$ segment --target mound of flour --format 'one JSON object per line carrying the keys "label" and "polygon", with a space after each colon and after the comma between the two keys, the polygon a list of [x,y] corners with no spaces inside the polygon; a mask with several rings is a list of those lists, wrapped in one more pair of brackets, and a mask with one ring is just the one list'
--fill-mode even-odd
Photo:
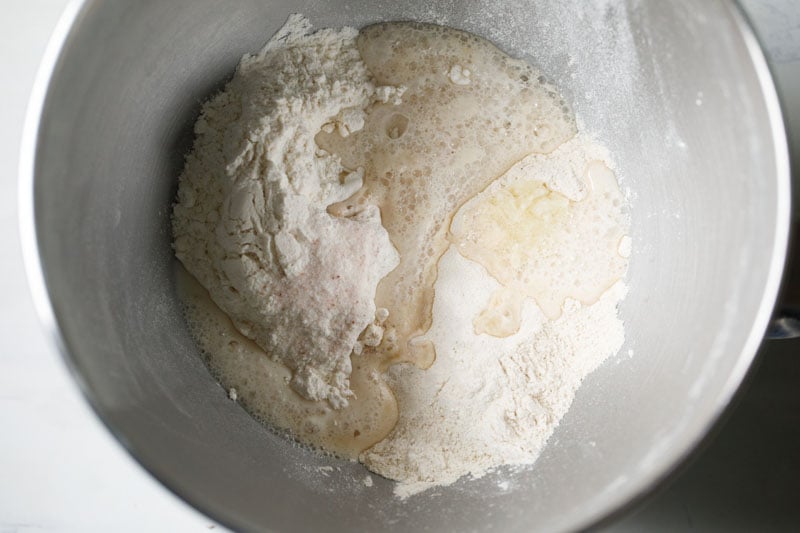
{"label": "mound of flour", "polygon": [[375,318],[374,294],[377,283],[397,265],[398,257],[373,205],[349,217],[333,217],[326,212],[327,205],[347,198],[362,185],[359,172],[346,173],[337,158],[318,151],[313,137],[335,117],[341,132],[357,131],[363,123],[364,108],[377,101],[385,102],[399,94],[393,87],[375,87],[355,45],[356,29],[324,30],[311,34],[308,20],[295,15],[260,53],[243,58],[233,79],[222,92],[205,104],[195,128],[196,140],[180,180],[173,220],[175,253],[185,267],[208,290],[214,302],[230,317],[238,330],[292,370],[291,388],[308,400],[327,400],[335,407],[346,407],[350,391],[351,354],[360,334]]}

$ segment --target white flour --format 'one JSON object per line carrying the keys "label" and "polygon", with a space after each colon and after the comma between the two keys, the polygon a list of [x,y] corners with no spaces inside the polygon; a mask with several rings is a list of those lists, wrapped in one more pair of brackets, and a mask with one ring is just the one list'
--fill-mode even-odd
{"label": "white flour", "polygon": [[[190,325],[210,364],[233,398],[262,420],[291,431],[298,439],[346,455],[350,449],[374,472],[398,481],[395,493],[402,498],[434,485],[447,485],[464,475],[481,476],[496,465],[533,463],[570,404],[582,379],[621,346],[624,332],[615,307],[626,292],[622,281],[631,244],[608,153],[582,134],[543,156],[573,135],[575,123],[556,93],[529,68],[500,54],[488,43],[440,28],[429,37],[447,52],[432,50],[430,64],[418,64],[417,45],[428,37],[422,27],[373,27],[370,49],[359,51],[355,29],[325,30],[311,34],[307,20],[294,16],[259,54],[245,57],[225,90],[206,104],[196,126],[197,139],[181,179],[174,215],[175,253],[225,315],[208,302],[202,288],[189,283],[184,291]],[[401,304],[375,309],[376,293],[402,260],[411,274],[423,271],[406,254],[422,250],[416,239],[397,245],[421,221],[430,225],[444,254],[438,261],[429,238],[428,267],[431,327],[416,339],[436,347],[433,365],[393,364],[382,379],[377,350],[396,340],[392,324],[426,306],[401,308],[405,293],[382,300]],[[372,188],[376,204],[342,205],[377,168],[392,168],[399,161],[399,171]],[[460,201],[462,175],[469,175],[473,192]],[[439,194],[434,178],[453,182]],[[415,40],[393,44],[395,35],[413,35]],[[436,123],[450,124],[446,132],[431,130]],[[408,337],[420,327],[412,323],[402,334]],[[488,168],[503,169],[487,177],[478,174]],[[406,201],[406,212],[386,209]],[[398,68],[381,54],[394,55]],[[338,217],[328,214],[339,201]],[[457,55],[463,45],[470,55]]]}
{"label": "white flour", "polygon": [[372,206],[351,217],[332,217],[325,206],[347,197],[362,185],[358,172],[342,176],[343,168],[335,157],[317,153],[314,135],[335,117],[340,132],[356,131],[363,122],[363,109],[373,102],[393,97],[397,91],[387,87],[375,88],[355,46],[356,30],[323,30],[308,36],[309,21],[295,15],[259,54],[243,58],[234,77],[225,90],[206,104],[194,130],[198,137],[182,174],[174,216],[175,252],[189,272],[199,280],[240,331],[293,370],[291,387],[308,400],[327,400],[335,407],[345,406],[352,393],[349,382],[351,371],[350,355],[360,333],[375,319],[374,297],[376,284],[397,265],[397,255],[380,223],[380,211]]}

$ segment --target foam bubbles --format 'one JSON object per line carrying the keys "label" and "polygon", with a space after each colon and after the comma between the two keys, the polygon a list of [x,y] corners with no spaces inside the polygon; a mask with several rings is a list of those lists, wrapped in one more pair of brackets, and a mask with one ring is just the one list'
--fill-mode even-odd
{"label": "foam bubbles", "polygon": [[379,283],[375,304],[391,311],[385,330],[393,332],[398,342],[381,344],[375,351],[391,363],[410,361],[425,369],[435,358],[433,344],[414,341],[429,329],[438,262],[448,246],[446,235],[453,214],[463,204],[525,156],[552,151],[575,134],[575,118],[564,113],[564,103],[555,88],[527,63],[511,58],[484,39],[452,28],[416,23],[384,23],[362,29],[357,45],[376,84],[406,87],[400,103],[377,104],[368,110],[361,130],[346,137],[322,130],[316,137],[319,147],[340,157],[345,168],[364,168],[364,186],[353,198],[329,208],[329,212],[346,217],[354,205],[375,204],[381,208],[382,222],[401,257],[400,265]]}

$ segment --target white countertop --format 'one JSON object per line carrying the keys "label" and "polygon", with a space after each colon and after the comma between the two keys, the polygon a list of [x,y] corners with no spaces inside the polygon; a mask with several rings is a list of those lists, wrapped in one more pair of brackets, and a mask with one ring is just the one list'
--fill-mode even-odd
{"label": "white countertop", "polygon": [[[200,514],[164,489],[133,461],[95,417],[73,383],[58,353],[48,344],[38,324],[25,279],[17,230],[17,162],[25,107],[39,61],[48,38],[68,0],[4,0],[0,28],[0,72],[4,72],[0,88],[0,105],[3,121],[0,126],[0,281],[0,422],[0,533],[26,531],[203,531],[224,529]],[[744,2],[767,41],[774,61],[787,73],[800,71],[800,3],[795,0],[749,0]],[[792,90],[800,90],[800,76],[785,75]],[[798,108],[791,108],[788,114],[798,116]]]}
{"label": "white countertop", "polygon": [[28,289],[21,257],[17,225],[17,168],[20,137],[28,97],[42,53],[67,0],[3,0],[0,21],[0,108],[2,115],[0,126],[0,288],[0,432],[0,532],[81,531],[206,531],[220,528],[164,489],[130,457],[96,418],[72,381],[60,357],[47,342],[38,323]]}

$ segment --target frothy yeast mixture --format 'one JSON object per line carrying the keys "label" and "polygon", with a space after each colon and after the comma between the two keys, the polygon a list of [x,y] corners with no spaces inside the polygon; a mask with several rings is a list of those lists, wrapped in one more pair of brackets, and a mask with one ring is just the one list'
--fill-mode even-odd
{"label": "frothy yeast mixture", "polygon": [[373,350],[388,363],[408,361],[427,368],[435,358],[435,346],[419,338],[430,328],[437,264],[448,245],[447,233],[452,216],[458,208],[529,153],[548,153],[575,134],[575,124],[553,87],[548,86],[529,64],[506,55],[488,41],[467,33],[438,26],[392,23],[375,25],[362,30],[357,43],[363,60],[378,84],[406,88],[398,105],[376,105],[368,112],[362,130],[347,136],[322,131],[315,137],[320,147],[341,157],[343,165],[350,169],[364,168],[364,185],[353,197],[331,206],[328,211],[335,216],[346,216],[368,205],[379,205],[383,224],[400,255],[400,264],[378,283],[376,305],[390,311],[386,327],[387,339]]}
{"label": "frothy yeast mixture", "polygon": [[[590,306],[624,276],[628,260],[618,251],[626,236],[623,200],[607,160],[585,158],[570,166],[564,157],[545,156],[576,136],[575,120],[554,87],[527,63],[510,57],[482,38],[454,29],[418,23],[384,23],[362,29],[311,31],[306,20],[295,16],[258,55],[246,56],[226,90],[206,104],[196,127],[197,139],[181,179],[174,215],[175,252],[190,275],[178,276],[190,326],[213,372],[254,416],[306,443],[354,459],[390,435],[398,420],[398,404],[383,375],[390,367],[409,365],[423,373],[437,362],[436,336],[429,335],[437,292],[454,284],[436,285],[440,260],[451,249],[475,264],[495,287],[473,318],[473,338],[528,338],[537,331],[520,332],[526,303],[545,320],[558,320],[565,301]],[[405,481],[400,464],[419,453],[383,446],[394,458],[367,461],[371,468]],[[436,321],[447,321],[446,309]]]}

